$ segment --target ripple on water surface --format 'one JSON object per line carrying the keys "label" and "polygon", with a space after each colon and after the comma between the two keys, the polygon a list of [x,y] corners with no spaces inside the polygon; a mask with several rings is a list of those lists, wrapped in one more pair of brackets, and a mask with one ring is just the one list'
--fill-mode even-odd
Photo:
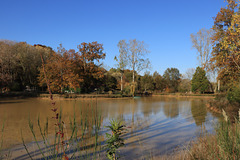
{"label": "ripple on water surface", "polygon": [[[130,127],[124,137],[127,146],[122,148],[122,154],[135,157],[141,156],[144,154],[154,153],[155,155],[162,154],[166,154],[170,152],[176,147],[187,143],[198,135],[204,127],[208,132],[212,132],[214,123],[217,123],[218,118],[209,112],[207,110],[205,106],[207,99],[194,98],[184,98],[162,97],[151,97],[135,99],[115,99],[93,100],[57,100],[57,106],[62,107],[63,113],[63,118],[67,123],[69,120],[69,116],[72,116],[75,111],[77,120],[80,119],[80,115],[86,115],[91,120],[94,116],[92,108],[96,109],[101,113],[102,119],[102,126],[105,126],[109,124],[109,120],[113,118],[119,118],[123,119],[128,127]],[[5,147],[12,147],[18,144],[21,144],[20,130],[23,129],[23,134],[29,143],[33,140],[28,127],[28,117],[30,117],[34,122],[39,115],[42,122],[46,121],[46,117],[52,117],[52,113],[50,109],[49,100],[30,98],[32,99],[16,100],[0,100],[0,122],[6,119],[5,140]],[[107,131],[106,128],[102,127],[102,139],[104,142],[104,135]],[[49,125],[54,125],[51,121]],[[35,121],[34,123],[35,127],[37,125]]]}

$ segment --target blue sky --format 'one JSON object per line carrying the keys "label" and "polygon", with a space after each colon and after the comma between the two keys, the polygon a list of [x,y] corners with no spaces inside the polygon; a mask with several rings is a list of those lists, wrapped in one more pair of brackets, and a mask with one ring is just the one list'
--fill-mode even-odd
{"label": "blue sky", "polygon": [[227,5],[223,0],[173,0],[169,1],[157,0],[37,0],[0,0],[0,39],[5,39],[17,41],[24,41],[30,44],[43,44],[51,47],[56,50],[58,46],[61,42],[66,49],[77,49],[77,45],[83,42],[88,42],[97,41],[103,44],[106,54],[105,65],[111,67],[115,67],[116,62],[112,59],[119,54],[117,46],[118,41],[124,39],[135,39],[143,41],[148,45],[148,49],[152,52],[148,56],[152,64],[151,72],[157,71],[162,75],[167,68],[174,67],[178,68],[182,74],[189,68],[195,68],[198,64],[196,52],[191,46],[190,34],[195,33],[202,28],[211,28],[213,24],[213,19],[221,8]]}

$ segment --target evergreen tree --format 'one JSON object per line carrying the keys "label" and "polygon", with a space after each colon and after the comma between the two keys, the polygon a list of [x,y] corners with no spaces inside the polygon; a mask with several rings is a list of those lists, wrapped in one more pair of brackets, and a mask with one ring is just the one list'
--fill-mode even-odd
{"label": "evergreen tree", "polygon": [[207,79],[205,70],[200,67],[197,67],[192,79],[192,92],[198,92],[202,93],[206,92],[207,88],[208,90],[209,83],[208,79]]}

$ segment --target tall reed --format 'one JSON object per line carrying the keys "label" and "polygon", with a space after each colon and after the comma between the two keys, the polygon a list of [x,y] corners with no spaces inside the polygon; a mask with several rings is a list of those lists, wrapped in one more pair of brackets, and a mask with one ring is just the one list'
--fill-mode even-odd
{"label": "tall reed", "polygon": [[3,140],[4,127],[5,125],[4,126],[5,122],[4,121],[1,129],[1,133],[0,144],[0,159],[4,159],[3,158],[2,152]]}

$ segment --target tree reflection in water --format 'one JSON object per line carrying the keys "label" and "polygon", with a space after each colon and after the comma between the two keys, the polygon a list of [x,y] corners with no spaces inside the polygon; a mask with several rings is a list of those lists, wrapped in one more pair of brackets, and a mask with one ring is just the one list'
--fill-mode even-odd
{"label": "tree reflection in water", "polygon": [[204,101],[200,99],[195,100],[197,99],[193,100],[195,101],[191,101],[191,110],[192,116],[194,120],[196,125],[198,126],[202,126],[205,122],[206,121],[207,111]]}

